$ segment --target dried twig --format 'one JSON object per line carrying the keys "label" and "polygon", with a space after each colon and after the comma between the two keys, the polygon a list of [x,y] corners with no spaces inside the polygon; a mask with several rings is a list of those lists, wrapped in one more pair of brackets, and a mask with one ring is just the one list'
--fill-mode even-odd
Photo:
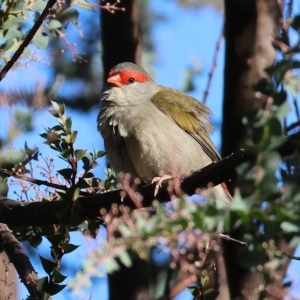
{"label": "dried twig", "polygon": [[282,253],[285,255],[289,258],[295,260],[300,260],[300,256],[296,256],[290,255],[286,253]]}
{"label": "dried twig", "polygon": [[235,243],[241,246],[246,247],[247,247],[247,243],[236,239],[232,238],[228,235],[223,234],[221,233],[217,233],[217,235],[221,238]]}
{"label": "dried twig", "polygon": [[[42,185],[59,190],[66,190],[70,187],[68,187],[64,185],[57,184],[47,181],[34,178],[27,176],[23,174],[19,174],[16,172],[5,169],[0,168],[0,174],[2,175],[9,176],[26,181],[40,186]],[[90,193],[80,191],[80,195],[83,196],[90,196]]]}
{"label": "dried twig", "polygon": [[216,44],[215,53],[214,52],[213,62],[210,71],[208,75],[208,79],[206,87],[204,92],[203,99],[203,103],[206,103],[208,95],[212,80],[215,68],[216,68],[218,55],[220,49],[221,43],[223,39],[224,34],[223,31],[224,30],[223,27],[219,38]]}

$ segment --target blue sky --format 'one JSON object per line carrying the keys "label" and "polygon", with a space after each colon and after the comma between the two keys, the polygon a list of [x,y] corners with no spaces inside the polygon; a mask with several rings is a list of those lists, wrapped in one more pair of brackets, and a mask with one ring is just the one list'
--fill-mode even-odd
{"label": "blue sky", "polygon": [[[184,70],[191,65],[193,61],[200,61],[202,72],[195,78],[196,90],[190,94],[201,100],[205,89],[217,41],[222,30],[223,20],[222,12],[216,10],[212,7],[205,7],[198,9],[183,9],[176,5],[174,1],[166,1],[150,0],[153,11],[166,15],[167,20],[156,22],[153,28],[152,35],[156,51],[156,60],[153,67],[154,73],[154,78],[158,83],[179,89],[183,87]],[[215,71],[207,102],[214,115],[212,119],[217,129],[211,137],[219,149],[220,143],[220,127],[222,107],[222,101],[224,58],[224,40],[221,46]],[[87,114],[80,113],[67,110],[73,117],[74,130],[79,130],[77,146],[84,145],[84,148],[92,149],[93,145],[96,149],[103,149],[103,142],[96,130],[96,117],[98,113],[98,108]],[[31,89],[39,79],[47,83],[49,67],[37,64],[32,64],[25,70],[19,70],[7,75],[2,84],[2,89],[8,90],[19,85],[20,89],[24,87]],[[97,242],[85,238],[80,234],[74,233],[70,242],[81,245],[73,254],[67,255],[63,258],[63,263],[71,265],[73,269],[62,271],[66,275],[74,275],[74,269],[79,268],[83,259],[90,249],[96,246]],[[37,138],[37,134],[43,132],[43,126],[51,126],[52,118],[46,111],[34,113],[35,130],[31,133],[19,137],[13,145],[17,148],[23,146],[26,139],[30,146],[36,145],[43,151],[42,139]],[[107,299],[107,289],[105,280],[99,280],[93,287],[93,295],[101,295],[101,299]],[[291,279],[297,280],[297,271],[300,267],[300,262],[293,261],[289,270]],[[38,254],[49,258],[49,245],[46,240],[38,249]],[[80,299],[75,297],[70,298],[68,290],[53,298],[54,300],[67,299]],[[38,256],[32,258],[40,277],[45,276],[43,270],[38,267]],[[103,159],[97,172],[99,176],[103,177],[105,161]],[[5,125],[0,119],[0,136],[5,135],[6,130]],[[179,299],[192,299],[186,291]],[[27,295],[25,288],[21,286],[20,295]],[[4,112],[0,112],[0,117],[4,118]],[[35,76],[24,75],[29,73]],[[99,299],[97,296],[91,299]],[[294,294],[297,295],[297,289]],[[13,194],[9,195],[14,198]]]}

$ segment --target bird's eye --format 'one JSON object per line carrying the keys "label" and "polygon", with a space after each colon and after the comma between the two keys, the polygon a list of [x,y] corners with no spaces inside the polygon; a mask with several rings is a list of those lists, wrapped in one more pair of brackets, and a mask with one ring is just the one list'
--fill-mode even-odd
{"label": "bird's eye", "polygon": [[129,78],[128,81],[130,83],[134,83],[135,81],[135,79],[133,78]]}

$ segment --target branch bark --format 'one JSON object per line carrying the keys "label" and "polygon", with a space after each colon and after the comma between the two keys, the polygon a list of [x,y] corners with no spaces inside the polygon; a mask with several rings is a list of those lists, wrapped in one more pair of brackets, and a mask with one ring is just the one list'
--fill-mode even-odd
{"label": "branch bark", "polygon": [[[50,202],[46,201],[40,202],[28,202],[11,200],[4,197],[0,198],[0,222],[8,224],[28,226],[26,225],[40,225],[55,224],[59,222],[56,212],[65,208],[67,204],[63,201],[56,201]],[[235,167],[243,162],[255,159],[252,155],[242,149],[232,154],[217,162],[215,162],[201,169],[194,172],[189,176],[180,176],[181,190],[188,195],[194,195],[197,188],[205,188],[209,185],[216,185],[230,179],[234,171]],[[113,203],[126,206],[132,209],[138,208],[127,194],[124,197],[124,191],[120,190],[113,191],[101,194],[81,197],[76,200],[82,209],[79,214],[79,219],[95,219],[99,217],[101,208],[109,210]],[[141,194],[141,207],[147,207],[151,206],[154,199],[154,187],[151,183],[137,188],[135,192]],[[300,138],[300,133],[296,133],[288,137],[285,142],[277,150],[283,157],[292,154],[295,148],[294,143],[298,142]],[[161,203],[171,201],[172,193],[168,190],[169,181],[165,181],[155,198]]]}
{"label": "branch bark", "polygon": [[[242,122],[244,116],[255,113],[258,109],[265,108],[268,99],[258,97],[254,92],[253,87],[260,79],[268,77],[264,70],[268,66],[272,65],[276,55],[275,50],[272,45],[272,41],[278,30],[281,17],[279,5],[277,0],[224,0],[225,4],[225,37],[226,41],[225,52],[224,95],[222,132],[222,155],[227,155],[237,150],[243,142],[246,136],[245,132],[245,128]],[[224,251],[228,278],[231,295],[231,299],[243,297],[241,290],[247,290],[247,294],[257,300],[257,295],[254,294],[255,289],[250,283],[246,284],[247,276],[251,276],[252,283],[258,288],[257,282],[262,282],[260,277],[254,273],[250,274],[249,270],[242,267],[236,260],[238,250],[236,245],[229,243],[224,243]],[[229,186],[231,191],[235,188],[235,180],[232,180]],[[235,238],[240,239],[241,232],[236,232]]]}
{"label": "branch bark", "polygon": [[37,274],[33,268],[28,257],[23,250],[20,243],[14,236],[6,224],[0,223],[0,244],[3,249],[7,255],[10,261],[14,266],[21,280],[24,284],[32,298],[37,300],[40,299],[41,293],[37,289],[37,285],[36,285],[38,278]]}

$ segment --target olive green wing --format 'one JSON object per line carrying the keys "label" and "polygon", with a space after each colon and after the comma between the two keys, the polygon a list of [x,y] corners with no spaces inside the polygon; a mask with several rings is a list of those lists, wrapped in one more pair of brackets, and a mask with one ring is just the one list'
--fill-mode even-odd
{"label": "olive green wing", "polygon": [[208,156],[214,161],[220,160],[220,156],[211,140],[210,141],[209,134],[213,128],[209,119],[211,112],[208,107],[194,98],[184,93],[174,89],[163,87],[155,94],[151,100],[156,106],[160,110],[167,115],[181,128],[193,137],[197,141]]}

